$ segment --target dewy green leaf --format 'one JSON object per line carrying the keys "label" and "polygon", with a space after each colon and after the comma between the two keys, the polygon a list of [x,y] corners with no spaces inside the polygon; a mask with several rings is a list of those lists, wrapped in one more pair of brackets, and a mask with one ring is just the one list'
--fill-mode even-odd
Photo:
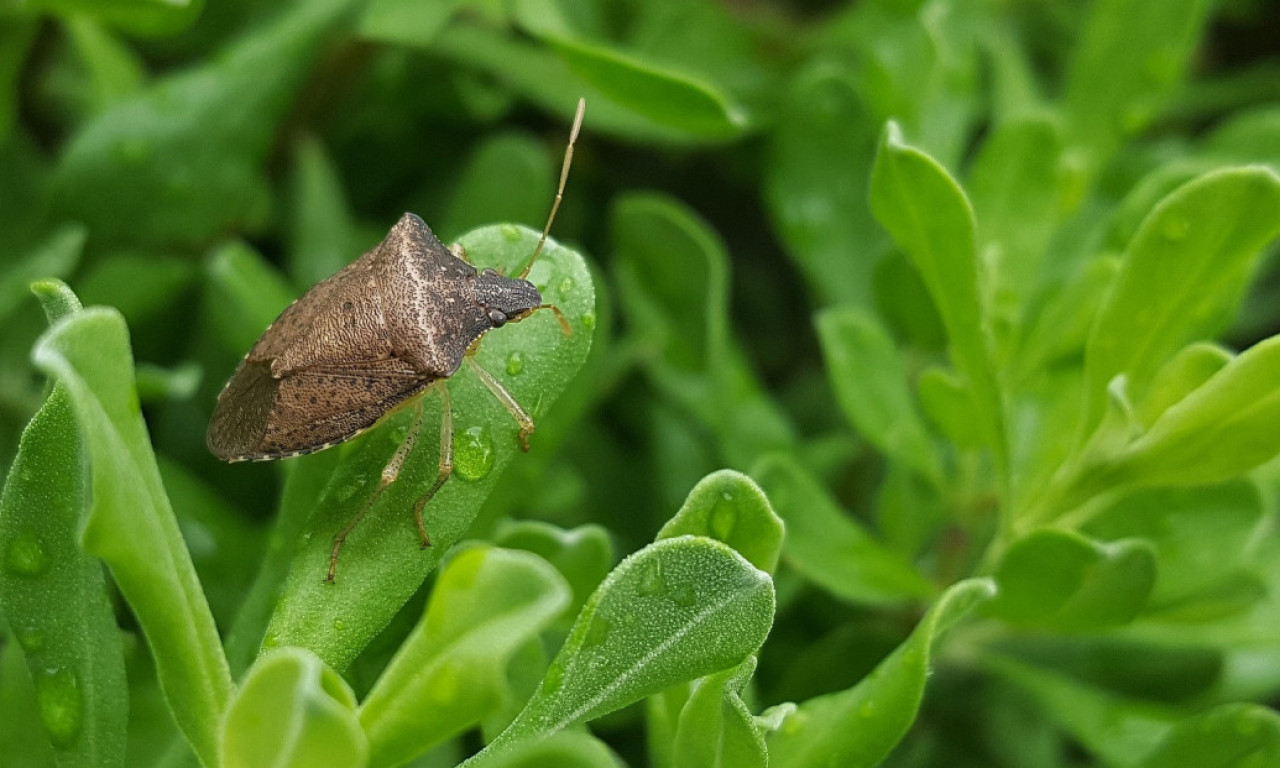
{"label": "dewy green leaf", "polygon": [[1177,723],[1154,751],[1139,764],[1140,768],[1245,768],[1249,766],[1268,766],[1280,764],[1280,715],[1266,707],[1253,704],[1238,703],[1222,705]]}
{"label": "dewy green leaf", "polygon": [[705,477],[690,492],[683,506],[663,527],[655,538],[659,540],[685,535],[696,535],[716,539],[732,547],[756,567],[770,573],[775,571],[784,536],[784,526],[761,489],[747,476],[732,470],[721,470]]}
{"label": "dewy green leaf", "polygon": [[739,695],[753,675],[756,665],[755,657],[749,657],[742,665],[702,678],[694,683],[685,704],[680,713],[674,741],[675,768],[767,768],[769,762],[763,731]]}
{"label": "dewy green leaf", "polygon": [[[425,398],[422,436],[398,477],[345,542],[334,585],[324,583],[333,537],[356,513],[377,484],[380,473],[403,438],[412,414],[407,411],[341,449],[342,457],[327,490],[305,528],[263,645],[298,645],[310,648],[335,669],[344,669],[374,635],[386,625],[453,544],[462,538],[506,465],[519,454],[516,423],[509,412],[469,370],[463,369],[449,381],[454,417],[454,474],[425,509],[425,521],[434,546],[421,551],[413,513],[414,502],[434,483],[438,472],[437,440],[431,438],[440,428],[440,400],[434,395]],[[594,288],[583,257],[550,240],[529,276],[546,300],[560,307],[574,333],[566,337],[551,312],[543,312],[487,335],[476,357],[481,366],[495,376],[536,421],[555,416],[549,408],[577,372],[589,353],[595,321]],[[458,239],[476,264],[517,272],[533,252],[539,233],[513,225],[496,225],[473,231]],[[507,363],[515,355],[522,362],[514,374]],[[531,441],[534,451],[539,450],[536,432]]]}
{"label": "dewy green leaf", "polygon": [[891,459],[902,462],[932,481],[941,482],[943,472],[932,440],[916,408],[906,370],[888,333],[873,315],[851,306],[824,310],[817,315],[816,323],[829,383],[846,415],[862,435]]}
{"label": "dewy green leaf", "polygon": [[352,0],[318,0],[288,9],[277,21],[243,38],[209,63],[155,82],[142,92],[100,114],[73,137],[59,161],[55,204],[65,215],[86,222],[97,241],[123,241],[153,244],[202,245],[229,228],[259,226],[269,213],[270,194],[262,165],[273,142],[277,123],[284,117],[318,49],[354,6]]}
{"label": "dewy green leaf", "polygon": [[786,90],[788,100],[778,115],[765,171],[764,190],[772,223],[815,294],[827,300],[869,307],[873,268],[889,243],[871,215],[866,179],[875,155],[878,125],[860,96],[852,77],[842,69],[826,64],[803,70]]}
{"label": "dewy green leaf", "polygon": [[1156,580],[1156,553],[1152,545],[1141,539],[1128,539],[1104,543],[1092,541],[1074,532],[1057,529],[1040,529],[1014,543],[1001,560],[994,576],[1000,588],[999,595],[988,607],[991,612],[1016,624],[1048,627],[1065,631],[1096,630],[1129,623],[1145,605]]}
{"label": "dewy green leaf", "polygon": [[435,585],[423,619],[410,634],[360,706],[359,720],[369,739],[371,766],[399,765],[480,722],[509,695],[505,675],[507,666],[518,649],[553,621],[569,603],[571,594],[567,583],[549,563],[532,553],[477,546],[462,550],[447,562]]}
{"label": "dewy green leaf", "polygon": [[935,592],[932,584],[916,572],[906,560],[879,542],[854,519],[842,511],[817,480],[790,455],[772,454],[761,460],[751,472],[765,490],[788,528],[783,545],[783,557],[789,565],[815,584],[843,599],[860,604],[888,604],[929,597]]}
{"label": "dewy green leaf", "polygon": [[959,372],[965,377],[986,445],[991,449],[998,467],[1005,467],[1007,452],[1002,400],[990,357],[989,336],[979,283],[973,211],[961,188],[938,163],[922,151],[905,143],[897,125],[891,121],[885,128],[873,169],[871,185],[872,212],[915,265],[937,306],[949,336],[951,356]]}
{"label": "dewy green leaf", "polygon": [[878,666],[874,672],[852,688],[804,701],[768,739],[770,765],[776,768],[801,768],[838,765],[842,768],[870,768],[879,764],[902,738],[916,718],[929,672],[932,649],[938,638],[974,608],[997,594],[995,584],[989,579],[972,579],[956,583],[946,591],[905,642]]}
{"label": "dewy green leaf", "polygon": [[89,308],[61,319],[41,338],[32,355],[37,366],[62,382],[74,409],[90,456],[93,504],[82,533],[83,548],[107,562],[118,588],[130,606],[154,652],[159,680],[174,717],[205,766],[217,766],[217,728],[231,694],[232,684],[214,622],[163,487],[135,393],[128,335],[123,319],[113,309]]}
{"label": "dewy green leaf", "polygon": [[0,499],[0,608],[34,680],[37,711],[46,736],[55,748],[60,765],[124,766],[128,698],[122,644],[99,561],[79,551],[77,543],[80,518],[87,505],[83,464],[83,446],[64,387],[58,384],[24,431]]}
{"label": "dewy green leaf", "polygon": [[773,622],[774,594],[771,579],[725,545],[711,539],[687,536],[657,541],[623,561],[602,584],[585,607],[539,688],[518,717],[474,762],[479,763],[517,743],[546,736],[613,711],[670,686],[740,664],[761,646]]}
{"label": "dewy green leaf", "polygon": [[1244,167],[1211,172],[1185,185],[1166,197],[1146,218],[1125,253],[1119,274],[1101,309],[1086,348],[1086,404],[1082,435],[1086,437],[1101,416],[1106,385],[1118,374],[1127,373],[1133,392],[1141,397],[1157,368],[1180,348],[1214,330],[1204,326],[1217,318],[1224,302],[1235,301],[1241,275],[1250,272],[1262,248],[1280,232],[1280,176],[1265,167]]}
{"label": "dewy green leaf", "polygon": [[306,768],[323,765],[329,768],[362,768],[368,763],[369,745],[357,721],[355,696],[346,682],[311,653],[296,648],[287,648],[265,655],[249,671],[227,714],[222,734],[222,768]]}

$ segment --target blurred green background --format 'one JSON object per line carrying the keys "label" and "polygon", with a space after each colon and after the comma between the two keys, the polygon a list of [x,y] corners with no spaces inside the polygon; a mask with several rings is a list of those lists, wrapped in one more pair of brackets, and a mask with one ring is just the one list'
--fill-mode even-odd
{"label": "blurred green background", "polygon": [[[926,286],[871,212],[870,173],[887,120],[972,191],[1003,190],[977,220],[998,230],[1007,256],[982,250],[978,268],[996,274],[985,297],[995,335],[1021,339],[1018,375],[1078,359],[1110,273],[1087,265],[1121,253],[1154,203],[1183,182],[1228,164],[1280,164],[1280,4],[1269,0],[868,0],[861,2],[754,0],[319,0],[274,4],[247,0],[0,0],[0,463],[7,466],[47,386],[28,358],[46,320],[26,288],[33,278],[62,277],[87,304],[117,306],[129,322],[143,411],[215,617],[225,629],[251,581],[280,492],[276,465],[220,465],[204,448],[204,431],[217,391],[261,330],[261,308],[275,310],[379,241],[403,211],[420,214],[445,242],[485,223],[543,225],[577,97],[587,97],[586,119],[553,238],[585,254],[594,271],[598,304],[594,348],[576,392],[541,420],[533,451],[512,464],[471,532],[488,536],[505,517],[604,526],[624,555],[649,542],[701,477],[725,466],[762,477],[761,458],[801,464],[825,499],[906,554],[931,585],[943,587],[981,568],[1001,500],[986,461],[964,444],[904,473],[838,391],[841,376],[858,376],[821,343],[816,313],[835,307],[874,315],[890,336],[892,358],[912,380],[947,354],[946,326]],[[803,700],[853,685],[908,634],[921,606],[834,587],[800,565],[778,573],[779,614],[754,680],[758,705]],[[903,765],[1085,765],[1114,755],[1032,711],[1006,681],[976,716],[965,666],[935,680],[922,720],[894,759]],[[1031,656],[1140,698],[1207,703],[1229,653],[1205,638],[1147,679],[1109,677],[1133,644],[1114,655],[1051,633]],[[1234,349],[1280,331],[1280,279],[1270,246],[1214,328]],[[643,737],[632,710],[598,729],[623,756],[640,763]],[[1228,686],[1227,698],[1273,699],[1280,686],[1274,659],[1254,685]],[[1053,182],[1024,194],[991,169],[1032,168]],[[1002,729],[1046,734],[1033,758]],[[1249,649],[1280,654],[1280,638],[1264,632]],[[926,442],[956,433],[932,424]],[[1055,296],[1060,317],[1038,313]],[[982,165],[983,152],[1012,160]]]}

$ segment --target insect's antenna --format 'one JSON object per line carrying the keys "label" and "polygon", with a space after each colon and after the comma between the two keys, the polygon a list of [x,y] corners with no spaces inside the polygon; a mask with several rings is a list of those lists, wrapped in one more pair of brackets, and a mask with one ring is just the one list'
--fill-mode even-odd
{"label": "insect's antenna", "polygon": [[568,143],[565,151],[559,183],[550,213],[543,230],[539,241],[528,263],[518,276],[518,279],[525,279],[539,255],[545,244],[551,227],[561,202],[573,156],[574,147],[582,124],[585,108],[585,98],[580,98],[578,104]]}

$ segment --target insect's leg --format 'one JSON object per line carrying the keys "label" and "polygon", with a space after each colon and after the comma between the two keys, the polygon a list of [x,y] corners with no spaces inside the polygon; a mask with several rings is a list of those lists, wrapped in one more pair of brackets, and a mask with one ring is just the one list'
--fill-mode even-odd
{"label": "insect's leg", "polygon": [[445,382],[441,381],[435,386],[442,400],[442,410],[438,477],[436,481],[429,491],[415,502],[415,518],[423,549],[432,545],[425,525],[423,517],[424,508],[449,478],[453,468],[453,432],[451,399]]}
{"label": "insect's leg", "polygon": [[377,488],[367,498],[355,516],[336,534],[334,539],[326,582],[334,583],[338,558],[346,538],[362,520],[386,487],[396,480],[407,457],[415,446],[420,429],[423,416],[422,400],[419,396],[414,405],[414,421],[406,436],[382,471]]}
{"label": "insect's leg", "polygon": [[467,356],[465,360],[492,394],[503,404],[519,424],[520,428],[519,438],[522,448],[526,453],[529,449],[529,438],[534,431],[535,425],[532,418],[503,386],[471,357]]}

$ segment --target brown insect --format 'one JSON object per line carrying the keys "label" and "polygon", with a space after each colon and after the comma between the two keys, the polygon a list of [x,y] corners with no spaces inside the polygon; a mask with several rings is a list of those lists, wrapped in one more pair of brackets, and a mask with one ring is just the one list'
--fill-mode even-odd
{"label": "brown insect", "polygon": [[415,519],[423,548],[431,546],[422,511],[452,473],[452,410],[446,382],[465,362],[517,421],[523,451],[535,427],[531,417],[494,377],[475,362],[474,355],[485,332],[551,308],[567,336],[572,332],[561,310],[543,302],[540,292],[526,277],[543,248],[562,198],[586,103],[580,99],[564,157],[558,189],[542,235],[526,267],[513,279],[487,267],[477,271],[459,243],[446,248],[418,216],[405,212],[380,244],[297,299],[265,330],[220,392],[207,433],[207,446],[216,457],[230,462],[275,460],[313,453],[349,440],[376,425],[388,413],[413,404],[414,424],[382,471],[379,485],[349,523],[335,535],[326,580],[333,583],[342,544],[385,488],[394,482],[417,439],[422,423],[422,395],[434,390],[442,399],[439,470],[435,484],[415,503]]}

